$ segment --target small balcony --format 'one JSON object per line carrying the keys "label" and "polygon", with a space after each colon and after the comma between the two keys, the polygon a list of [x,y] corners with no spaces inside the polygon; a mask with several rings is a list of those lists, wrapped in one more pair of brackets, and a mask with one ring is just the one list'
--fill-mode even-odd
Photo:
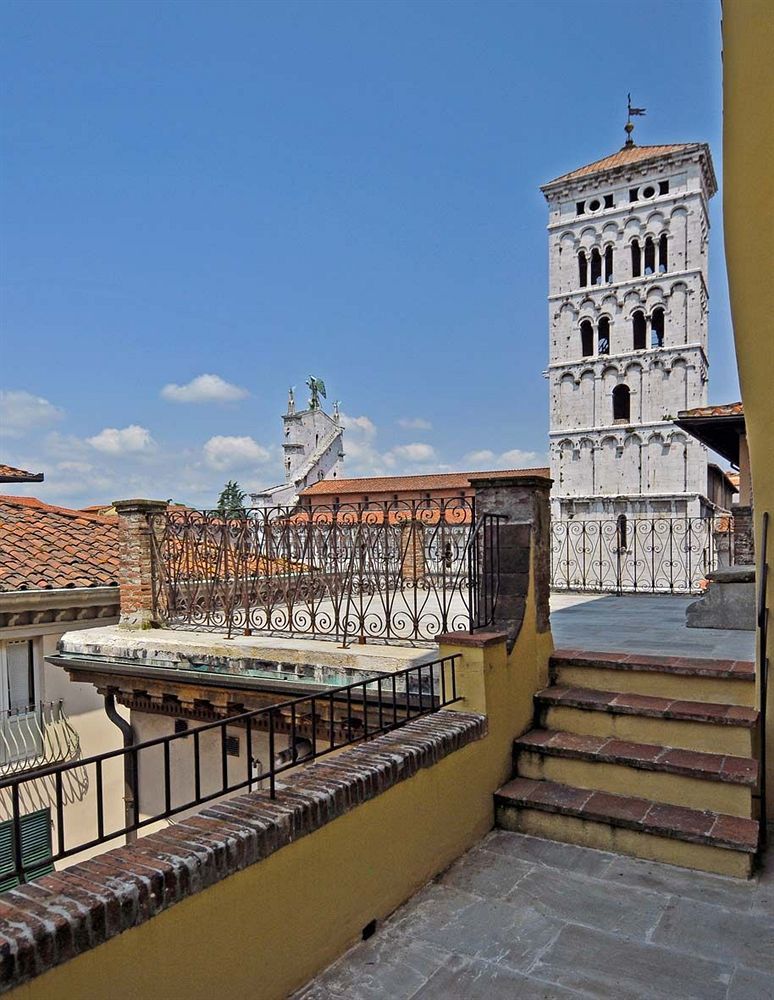
{"label": "small balcony", "polygon": [[63,701],[41,702],[27,708],[13,709],[0,712],[0,777],[4,777],[76,758],[81,750],[78,735],[70,724],[63,707]]}

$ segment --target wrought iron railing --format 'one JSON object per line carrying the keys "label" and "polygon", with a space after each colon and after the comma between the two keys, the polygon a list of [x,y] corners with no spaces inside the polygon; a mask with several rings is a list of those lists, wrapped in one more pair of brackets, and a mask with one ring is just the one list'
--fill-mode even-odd
{"label": "wrought iron railing", "polygon": [[[279,777],[292,768],[342,748],[398,728],[412,720],[458,702],[455,655],[296,698],[175,733],[86,758],[0,779],[0,800],[13,825],[13,871],[21,882],[26,879],[20,852],[23,802],[35,799],[34,789],[39,782],[53,783],[54,832],[50,862],[56,862],[142,830],[205,803],[242,790],[262,789],[275,798]],[[69,820],[65,787],[74,768],[94,793],[89,804],[80,801],[78,815]],[[126,809],[117,823],[115,802],[107,802],[106,789],[126,782]]]}
{"label": "wrought iron railing", "polygon": [[154,596],[157,615],[171,627],[213,630],[247,634],[311,635],[344,641],[376,639],[385,641],[432,642],[439,633],[484,627],[493,620],[498,591],[499,521],[497,515],[476,516],[473,497],[288,508],[250,509],[229,517],[215,511],[168,510],[151,518],[154,571]]}
{"label": "wrought iron railing", "polygon": [[32,706],[0,712],[0,777],[13,774],[76,758],[80,751],[79,736],[70,724],[61,700],[47,703],[41,702]]}
{"label": "wrought iron railing", "polygon": [[701,593],[709,572],[733,564],[733,518],[729,514],[706,517],[628,517],[622,515],[615,519],[574,519],[552,521],[551,582],[554,590],[607,592],[612,593]]}

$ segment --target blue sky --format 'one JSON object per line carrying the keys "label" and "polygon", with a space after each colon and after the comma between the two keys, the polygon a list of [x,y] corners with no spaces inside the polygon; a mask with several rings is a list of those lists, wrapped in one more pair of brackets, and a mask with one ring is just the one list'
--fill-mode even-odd
{"label": "blue sky", "polygon": [[[649,113],[636,126],[640,144],[708,140],[720,176],[721,80],[720,9],[716,2],[310,3],[59,3],[4,3],[0,17],[3,129],[0,396],[0,460],[46,472],[47,482],[27,490],[53,502],[77,505],[140,494],[209,505],[227,477],[253,488],[281,480],[280,419],[290,383],[300,390],[310,372],[322,377],[348,417],[346,472],[351,475],[540,464],[547,451],[546,211],[539,184],[621,146],[627,90]],[[738,398],[723,259],[720,197],[713,199],[711,242],[711,399]]]}

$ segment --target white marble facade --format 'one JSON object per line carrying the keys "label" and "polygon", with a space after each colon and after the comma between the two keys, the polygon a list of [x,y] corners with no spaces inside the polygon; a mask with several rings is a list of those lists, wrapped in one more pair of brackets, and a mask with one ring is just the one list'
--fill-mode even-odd
{"label": "white marble facade", "polygon": [[626,146],[617,154],[548,183],[542,189],[549,205],[549,319],[550,451],[554,518],[703,514],[707,509],[707,455],[703,446],[671,423],[679,410],[707,403],[708,359],[708,200],[717,190],[709,149],[704,143],[655,147]]}
{"label": "white marble facade", "polygon": [[251,495],[252,506],[263,508],[278,506],[291,506],[295,504],[301,491],[319,480],[337,478],[341,470],[344,456],[343,445],[344,428],[341,423],[337,404],[332,415],[327,414],[318,406],[296,412],[292,389],[289,395],[287,412],[283,416],[283,457],[286,482]]}

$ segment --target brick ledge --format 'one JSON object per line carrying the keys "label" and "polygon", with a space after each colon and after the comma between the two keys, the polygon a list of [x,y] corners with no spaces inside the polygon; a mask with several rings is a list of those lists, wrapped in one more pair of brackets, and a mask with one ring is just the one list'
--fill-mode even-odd
{"label": "brick ledge", "polygon": [[129,846],[115,848],[99,856],[0,895],[0,993],[10,989],[147,920],[180,901],[257,862],[451,754],[487,735],[487,719],[478,714],[444,711],[412,721],[401,728],[291,772],[273,801],[265,791],[244,794],[211,806]]}

